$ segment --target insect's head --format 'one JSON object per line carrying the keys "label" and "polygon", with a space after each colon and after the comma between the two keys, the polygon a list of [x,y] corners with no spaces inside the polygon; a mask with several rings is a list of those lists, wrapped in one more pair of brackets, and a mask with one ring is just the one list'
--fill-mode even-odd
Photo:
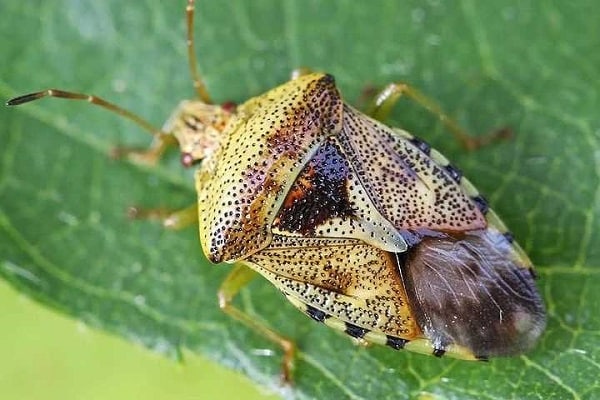
{"label": "insect's head", "polygon": [[223,137],[222,133],[236,110],[236,105],[229,102],[219,105],[214,104],[201,76],[197,68],[197,63],[194,53],[193,27],[194,23],[194,0],[188,0],[186,8],[188,62],[193,83],[197,96],[197,100],[183,100],[164,125],[162,130],[156,129],[156,127],[138,115],[126,109],[95,95],[67,91],[59,89],[49,89],[19,96],[9,100],[6,105],[14,106],[37,100],[46,97],[54,97],[66,99],[84,101],[106,109],[127,118],[155,137],[152,147],[144,153],[136,149],[122,148],[114,149],[113,156],[120,157],[127,155],[138,162],[153,164],[159,159],[166,147],[174,143],[175,138],[181,150],[181,161],[184,166],[189,167],[215,153],[219,147]]}
{"label": "insect's head", "polygon": [[230,120],[235,110],[235,106],[229,103],[219,105],[207,104],[201,101],[195,100],[186,100],[181,102],[177,108],[171,115],[163,127],[163,131],[172,134],[178,141],[181,153],[181,161],[184,166],[188,167],[208,157],[218,149],[221,143],[223,137],[222,133]]}

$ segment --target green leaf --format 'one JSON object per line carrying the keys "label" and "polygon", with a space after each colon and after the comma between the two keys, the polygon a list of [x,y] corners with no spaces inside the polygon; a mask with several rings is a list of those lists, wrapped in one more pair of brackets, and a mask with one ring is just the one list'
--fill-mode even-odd
{"label": "green leaf", "polygon": [[[538,283],[548,309],[548,328],[536,349],[524,356],[481,363],[431,358],[379,347],[357,348],[347,338],[300,315],[267,281],[256,281],[243,291],[238,305],[299,343],[295,387],[284,394],[307,398],[595,398],[600,396],[600,313],[600,142],[600,118],[598,110],[600,87],[600,7],[594,2],[501,1],[497,2],[453,1],[249,1],[199,1],[196,28],[199,62],[210,91],[218,101],[242,101],[285,81],[293,67],[305,66],[333,73],[347,101],[355,104],[364,87],[407,80],[436,99],[469,130],[477,133],[508,125],[516,132],[515,139],[471,153],[463,152],[434,118],[408,102],[401,102],[390,124],[399,125],[426,139],[453,160],[488,198],[537,265],[540,278]],[[184,207],[195,201],[192,172],[180,169],[175,151],[157,168],[144,168],[107,157],[113,144],[146,145],[150,138],[129,122],[81,102],[46,100],[0,111],[0,275],[27,295],[98,328],[110,331],[153,349],[176,357],[182,348],[201,353],[244,372],[260,384],[278,390],[280,350],[218,311],[215,293],[230,266],[210,266],[202,255],[195,229],[169,233],[150,221],[132,223],[123,214],[129,205]],[[0,94],[4,98],[53,86],[101,95],[161,125],[180,99],[193,97],[185,55],[184,2],[57,1],[0,2],[1,32]],[[273,357],[265,357],[259,349],[274,349]]]}

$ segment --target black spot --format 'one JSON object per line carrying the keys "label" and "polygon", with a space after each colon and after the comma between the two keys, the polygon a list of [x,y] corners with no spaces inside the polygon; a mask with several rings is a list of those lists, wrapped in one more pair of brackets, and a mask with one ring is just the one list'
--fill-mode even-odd
{"label": "black spot", "polygon": [[329,318],[329,315],[324,312],[313,307],[309,305],[307,305],[306,314],[316,321],[319,322],[323,322],[326,320],[325,319]]}
{"label": "black spot", "polygon": [[447,164],[444,168],[449,174],[454,181],[459,182],[462,176],[462,172],[451,164]]}
{"label": "black spot", "polygon": [[355,338],[362,338],[370,331],[368,330],[346,322],[345,324],[346,326],[345,333]]}
{"label": "black spot", "polygon": [[443,349],[434,349],[432,353],[435,357],[441,357],[447,352]]}
{"label": "black spot", "polygon": [[507,231],[503,235],[506,240],[510,243],[512,244],[514,241],[514,237],[512,233]]}
{"label": "black spot", "polygon": [[482,214],[486,214],[487,213],[489,209],[489,205],[486,199],[481,195],[477,195],[477,196],[472,197],[472,199],[476,204]]}
{"label": "black spot", "polygon": [[479,356],[475,356],[475,357],[478,361],[487,362],[489,361],[489,357],[484,355],[477,355]]}
{"label": "black spot", "polygon": [[427,155],[429,155],[431,150],[431,148],[429,144],[418,138],[414,137],[409,141],[414,145],[420,150]]}
{"label": "black spot", "polygon": [[403,349],[408,340],[391,336],[387,335],[386,336],[386,345],[393,348],[397,350]]}

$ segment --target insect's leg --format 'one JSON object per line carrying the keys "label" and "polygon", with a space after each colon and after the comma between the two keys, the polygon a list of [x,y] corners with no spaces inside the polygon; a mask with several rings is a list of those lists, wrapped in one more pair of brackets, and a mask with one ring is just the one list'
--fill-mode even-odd
{"label": "insect's leg", "polygon": [[469,150],[474,150],[497,140],[509,138],[512,134],[509,128],[503,128],[486,135],[474,137],[469,134],[458,124],[456,120],[447,115],[435,101],[408,84],[402,83],[391,83],[376,95],[371,105],[367,111],[368,114],[378,120],[383,120],[387,118],[391,112],[393,107],[402,95],[406,96],[439,118],[446,127],[465,148]]}
{"label": "insect's leg", "polygon": [[294,357],[296,348],[293,342],[285,338],[264,324],[232,305],[232,301],[239,292],[241,288],[247,284],[258,274],[253,270],[246,266],[241,264],[236,264],[234,268],[222,283],[218,292],[219,305],[222,310],[229,315],[278,345],[283,349],[284,354],[282,362],[282,380],[286,383],[291,383]]}
{"label": "insect's leg", "polygon": [[178,210],[174,210],[166,208],[161,208],[147,209],[133,206],[128,209],[128,216],[133,219],[141,219],[156,220],[160,221],[165,228],[176,230],[184,228],[198,222],[198,207],[196,203],[186,208]]}
{"label": "insect's leg", "polygon": [[133,161],[154,164],[158,160],[167,147],[177,143],[173,136],[158,129],[144,119],[130,111],[125,109],[98,96],[55,89],[48,89],[42,91],[23,95],[12,99],[7,102],[7,105],[12,106],[20,105],[46,97],[53,97],[71,100],[81,100],[103,108],[120,115],[132,121],[153,136],[154,140],[149,150],[144,151],[137,149],[116,148],[112,151],[112,155],[116,157],[129,156]]}
{"label": "insect's leg", "polygon": [[177,145],[177,141],[173,135],[161,132],[155,136],[149,148],[147,149],[143,149],[127,147],[116,147],[111,150],[111,156],[114,158],[122,158],[126,157],[137,163],[152,165],[156,164],[166,150],[171,146]]}

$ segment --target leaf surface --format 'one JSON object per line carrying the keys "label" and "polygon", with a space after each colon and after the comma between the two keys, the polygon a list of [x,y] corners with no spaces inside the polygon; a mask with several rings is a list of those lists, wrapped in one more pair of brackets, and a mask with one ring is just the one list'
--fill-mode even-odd
{"label": "leaf surface", "polygon": [[[524,356],[481,363],[431,358],[383,348],[357,348],[346,338],[300,315],[267,281],[257,280],[242,292],[238,305],[299,343],[295,389],[283,394],[300,398],[400,399],[405,398],[594,398],[600,395],[600,238],[600,117],[598,113],[600,86],[600,7],[594,2],[503,1],[499,2],[453,1],[248,1],[199,1],[196,25],[198,63],[216,101],[243,101],[285,81],[293,68],[304,66],[333,73],[347,101],[356,105],[367,86],[379,87],[391,81],[408,81],[436,99],[471,132],[480,133],[508,125],[516,132],[515,139],[471,153],[464,152],[433,117],[407,101],[400,102],[390,122],[424,138],[454,161],[488,198],[538,267],[539,287],[548,308],[548,328],[536,349]],[[255,350],[274,348],[271,344],[218,311],[215,292],[230,267],[210,265],[203,257],[194,228],[169,233],[150,221],[132,223],[124,215],[129,205],[184,207],[195,202],[192,172],[181,170],[175,151],[156,168],[144,168],[106,156],[114,144],[146,146],[150,138],[128,121],[83,103],[45,100],[15,108],[0,108],[0,275],[28,296],[97,327],[174,357],[183,349],[201,353],[244,372],[260,384],[278,390],[279,349],[270,358]],[[125,4],[115,1],[3,2],[0,7],[5,22],[0,26],[0,94],[5,98],[51,86],[100,95],[138,113],[159,127],[180,100],[193,97],[185,54],[184,5],[150,0]]]}

